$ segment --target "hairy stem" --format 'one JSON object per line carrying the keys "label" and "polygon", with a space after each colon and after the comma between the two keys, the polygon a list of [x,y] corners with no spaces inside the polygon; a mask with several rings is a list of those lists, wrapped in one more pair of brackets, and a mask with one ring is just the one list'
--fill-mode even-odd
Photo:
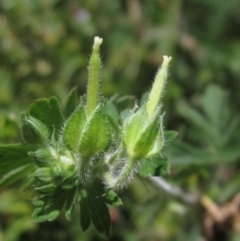
{"label": "hairy stem", "polygon": [[135,160],[131,159],[129,159],[122,168],[117,175],[117,177],[113,177],[111,173],[107,173],[105,176],[105,178],[109,188],[118,189],[122,188],[124,186],[129,183],[129,182],[132,178],[136,168],[135,168],[137,164]]}

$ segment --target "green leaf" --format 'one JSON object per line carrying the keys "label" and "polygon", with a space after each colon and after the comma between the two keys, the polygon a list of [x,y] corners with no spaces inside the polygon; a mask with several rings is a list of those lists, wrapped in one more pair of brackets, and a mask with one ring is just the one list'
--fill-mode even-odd
{"label": "green leaf", "polygon": [[36,209],[33,211],[32,218],[34,222],[39,222],[52,221],[56,219],[59,215],[60,214],[60,210],[59,209],[55,207],[55,205],[51,203],[52,204],[50,204],[46,206],[34,208]]}
{"label": "green leaf", "polygon": [[119,127],[119,115],[117,109],[114,104],[110,101],[107,101],[105,107],[106,114],[108,117],[109,121],[114,129],[117,131],[118,131]]}
{"label": "green leaf", "polygon": [[173,144],[166,148],[169,158],[170,161],[171,159],[171,164],[177,165],[177,164],[181,165],[198,164],[208,165],[212,164],[215,160],[215,156],[211,153],[205,150],[202,150],[186,143],[178,141],[177,140]]}
{"label": "green leaf", "polygon": [[184,102],[179,102],[178,106],[177,107],[180,114],[188,120],[190,121],[196,126],[200,136],[201,136],[208,141],[212,145],[217,148],[222,148],[222,147],[224,143],[224,139],[221,138],[222,134],[220,129],[217,128],[219,127],[215,125],[210,122],[207,117],[202,114],[192,107],[186,103]]}
{"label": "green leaf", "polygon": [[81,196],[80,205],[81,210],[80,219],[83,230],[85,230],[89,227],[91,219],[95,227],[100,233],[104,233],[107,237],[109,234],[111,225],[111,221],[109,211],[107,206],[104,201],[105,201],[105,196],[103,195],[99,195],[99,191],[102,189],[96,189],[96,184],[94,187],[90,187],[86,189],[81,190],[80,195]]}
{"label": "green leaf", "polygon": [[67,199],[65,207],[66,212],[65,213],[66,218],[69,220],[71,220],[72,217],[74,212],[75,203],[76,187],[72,188],[71,190],[69,190]]}
{"label": "green leaf", "polygon": [[[100,198],[96,198],[93,194],[93,197],[92,195],[90,201],[92,208],[92,221],[97,230],[101,233],[103,233],[107,236],[109,236],[110,229],[111,225],[111,221],[108,207],[107,206]],[[91,193],[90,194],[91,196]]]}
{"label": "green leaf", "polygon": [[174,141],[178,134],[178,132],[174,131],[165,131],[164,134],[164,141],[168,144]]}
{"label": "green leaf", "polygon": [[81,194],[80,207],[80,223],[83,230],[84,231],[88,229],[90,225],[91,221],[91,209],[89,207],[89,202],[88,198],[87,193],[85,190],[81,190],[80,196]]}
{"label": "green leaf", "polygon": [[99,196],[99,190],[95,187],[93,188],[89,188],[88,196],[89,204],[89,205],[91,209],[91,214],[93,223],[96,228],[100,233],[104,233],[107,237],[109,235],[111,224],[110,214],[107,206],[104,202],[104,197],[103,195]]}
{"label": "green leaf", "polygon": [[77,90],[76,86],[75,88],[73,88],[70,92],[66,101],[65,107],[64,109],[64,113],[66,118],[69,118],[76,108],[78,104]]}
{"label": "green leaf", "polygon": [[119,206],[122,205],[122,202],[120,198],[114,191],[110,190],[109,190],[104,197],[104,202],[111,205],[115,206]]}
{"label": "green leaf", "polygon": [[64,206],[65,203],[68,196],[67,193],[60,189],[58,189],[50,196],[45,196],[41,197],[40,202],[38,201],[39,206],[36,207],[32,215],[33,221],[38,222],[52,221],[56,219],[59,215]]}
{"label": "green leaf", "polygon": [[44,195],[46,194],[50,194],[54,192],[56,188],[56,186],[52,183],[39,187],[36,187],[35,190],[39,193]]}
{"label": "green leaf", "polygon": [[229,116],[227,112],[226,111],[228,108],[227,94],[224,90],[219,87],[215,85],[210,85],[206,90],[202,99],[201,103],[204,110],[208,118],[212,125],[218,127],[216,128],[220,130],[224,128],[227,120]]}
{"label": "green leaf", "polygon": [[5,187],[13,183],[27,175],[28,175],[28,172],[33,169],[34,166],[32,164],[29,164],[22,166],[12,170],[12,171],[9,172],[1,178],[0,179],[0,187]]}
{"label": "green leaf", "polygon": [[52,97],[48,99],[40,99],[35,102],[31,105],[30,112],[29,110],[30,115],[34,117],[40,121],[48,128],[51,133],[55,128],[57,136],[62,127],[63,123],[63,117],[58,99],[56,97]]}
{"label": "green leaf", "polygon": [[28,152],[35,150],[36,147],[23,144],[10,144],[6,145],[1,145],[0,148],[0,175],[5,174],[10,171],[14,169],[18,168],[27,164],[33,163],[33,159],[28,154]]}
{"label": "green leaf", "polygon": [[167,157],[163,155],[149,159],[143,159],[141,162],[141,164],[138,170],[139,175],[145,177],[149,175],[159,176],[169,172],[169,169],[170,165]]}
{"label": "green leaf", "polygon": [[47,128],[42,122],[35,118],[29,115],[29,114],[25,112],[23,113],[22,114],[22,136],[25,141],[30,144],[39,144],[43,143],[47,140],[49,136],[49,132]]}
{"label": "green leaf", "polygon": [[63,132],[62,136],[64,144],[70,149],[72,150],[76,150],[78,149],[82,131],[85,123],[86,121],[86,115],[85,110],[83,104],[80,104],[78,107],[70,117],[67,122],[63,130]]}

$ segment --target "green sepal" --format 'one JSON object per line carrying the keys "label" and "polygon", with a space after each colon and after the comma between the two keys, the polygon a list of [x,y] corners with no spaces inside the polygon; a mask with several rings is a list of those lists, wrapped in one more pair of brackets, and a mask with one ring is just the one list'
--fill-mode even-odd
{"label": "green sepal", "polygon": [[39,99],[31,105],[29,113],[30,113],[30,115],[34,117],[43,123],[48,129],[51,134],[55,128],[55,137],[58,138],[61,129],[63,124],[63,117],[59,102],[57,98],[56,97],[52,97],[48,99]]}
{"label": "green sepal", "polygon": [[120,198],[114,191],[110,190],[104,195],[104,202],[113,206],[118,206],[122,205],[122,202]]}
{"label": "green sepal", "polygon": [[145,104],[139,108],[136,112],[128,117],[124,124],[123,131],[123,142],[127,151],[128,155],[133,159],[138,159],[150,157],[160,153],[163,145],[163,131],[161,125],[160,110],[160,106],[156,109],[153,115],[149,118]]}
{"label": "green sepal", "polygon": [[80,104],[74,112],[70,117],[66,123],[63,130],[62,137],[64,143],[69,149],[77,151],[76,150],[78,149],[80,141],[82,131],[84,126],[86,122],[86,115],[83,103],[80,103]]}
{"label": "green sepal", "polygon": [[169,161],[166,155],[161,154],[161,155],[155,157],[150,159],[143,159],[140,163],[140,165],[138,170],[138,174],[141,176],[145,177],[150,175],[155,176],[159,176],[164,174],[169,173],[170,165]]}
{"label": "green sepal", "polygon": [[40,181],[49,183],[53,181],[53,174],[51,168],[45,167],[41,167],[43,168],[39,168],[31,175],[35,178]]}
{"label": "green sepal", "polygon": [[0,179],[0,188],[3,187],[5,187],[11,184],[24,177],[29,172],[33,169],[34,166],[31,164],[27,164],[22,166],[21,166],[12,170],[5,175],[1,178]]}
{"label": "green sepal", "polygon": [[138,141],[141,133],[141,130],[145,128],[144,127],[146,123],[148,120],[148,116],[147,112],[146,107],[144,104],[143,106],[139,108],[136,112],[130,115],[126,120],[123,127],[123,141],[127,149],[128,153],[134,153],[134,149],[136,141]]}
{"label": "green sepal", "polygon": [[70,92],[67,98],[64,109],[65,118],[69,118],[74,111],[78,105],[78,102],[77,89],[75,86]]}
{"label": "green sepal", "polygon": [[33,163],[33,158],[28,155],[28,152],[32,151],[36,149],[36,146],[21,144],[9,144],[7,145],[0,145],[0,176],[10,171],[25,165]]}
{"label": "green sepal", "polygon": [[162,136],[162,132],[160,122],[160,108],[159,108],[155,111],[154,116],[147,121],[147,122],[142,130],[139,130],[140,133],[139,138],[135,144],[134,150],[135,158],[147,157],[152,156],[157,154],[161,151],[163,144]]}
{"label": "green sepal", "polygon": [[104,107],[100,104],[89,118],[86,123],[82,132],[80,141],[79,146],[79,152],[84,156],[92,156],[106,149],[109,145],[111,138],[111,134],[110,132],[108,120],[103,108]]}

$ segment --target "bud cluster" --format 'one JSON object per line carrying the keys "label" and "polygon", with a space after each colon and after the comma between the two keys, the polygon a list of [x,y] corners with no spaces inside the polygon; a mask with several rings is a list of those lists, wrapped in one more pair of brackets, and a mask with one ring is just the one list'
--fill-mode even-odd
{"label": "bud cluster", "polygon": [[86,98],[81,98],[80,103],[71,114],[64,122],[57,136],[54,129],[50,129],[40,120],[29,113],[22,113],[22,131],[24,140],[31,144],[41,144],[44,146],[34,152],[28,154],[34,158],[37,168],[33,175],[43,186],[36,189],[39,190],[49,190],[58,186],[64,187],[67,182],[69,186],[78,185],[89,185],[97,178],[103,181],[105,188],[118,189],[126,185],[131,179],[136,171],[140,161],[143,159],[150,159],[160,154],[164,144],[163,126],[162,121],[160,99],[167,77],[167,73],[168,67],[171,57],[164,56],[163,63],[157,74],[151,91],[148,100],[141,106],[133,111],[123,122],[118,136],[111,134],[112,128],[107,114],[105,111],[105,102],[99,98],[100,71],[101,63],[99,51],[102,39],[95,36],[93,48],[93,52],[90,59],[89,70],[89,78]]}
{"label": "bud cluster", "polygon": [[[141,106],[136,108],[123,120],[114,119],[114,126],[112,122],[112,116],[118,114],[113,104],[106,106],[107,101],[100,97],[100,76],[101,62],[99,50],[103,40],[95,36],[92,54],[90,58],[88,84],[86,97],[82,97],[79,102],[76,96],[76,88],[71,92],[67,100],[64,111],[61,110],[58,100],[54,97],[47,99],[40,99],[34,102],[29,111],[22,114],[22,136],[25,143],[25,148],[28,156],[21,160],[33,160],[35,169],[31,175],[35,180],[35,189],[39,193],[39,197],[35,203],[37,207],[33,215],[37,221],[54,220],[59,214],[61,209],[65,208],[67,218],[71,217],[76,200],[80,200],[80,204],[88,218],[81,216],[83,230],[88,227],[91,219],[98,230],[107,234],[110,220],[109,213],[105,218],[106,227],[102,227],[102,222],[97,222],[99,211],[93,212],[98,207],[106,213],[107,208],[105,203],[117,204],[121,203],[113,190],[120,189],[127,185],[141,166],[141,161],[150,161],[159,156],[163,149],[164,144],[163,121],[160,101],[167,77],[169,64],[171,57],[164,56],[162,65],[157,74],[148,98]],[[10,150],[5,155],[11,157],[13,148],[22,148],[22,146],[7,147],[3,146],[3,150]],[[106,109],[110,106],[113,111],[113,115]]]}

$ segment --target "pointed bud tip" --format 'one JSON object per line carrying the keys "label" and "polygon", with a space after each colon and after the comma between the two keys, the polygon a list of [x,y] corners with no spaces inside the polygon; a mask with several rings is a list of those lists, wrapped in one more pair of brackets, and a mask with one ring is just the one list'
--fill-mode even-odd
{"label": "pointed bud tip", "polygon": [[93,49],[99,49],[99,46],[102,44],[103,40],[103,39],[97,36],[95,36],[94,39]]}

